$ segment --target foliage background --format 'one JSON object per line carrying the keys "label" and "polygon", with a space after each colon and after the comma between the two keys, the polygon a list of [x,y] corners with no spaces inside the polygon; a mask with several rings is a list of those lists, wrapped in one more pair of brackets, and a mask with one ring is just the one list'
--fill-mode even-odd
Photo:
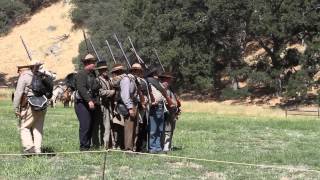
{"label": "foliage background", "polygon": [[9,32],[11,28],[15,25],[22,23],[27,20],[30,14],[34,13],[42,7],[48,6],[49,5],[55,2],[60,1],[58,0],[1,0],[0,3],[0,36],[5,34]]}
{"label": "foliage background", "polygon": [[[173,72],[176,77],[175,88],[180,93],[190,92],[221,99],[267,96],[276,97],[284,97],[288,100],[295,100],[302,101],[309,98],[308,93],[319,84],[320,56],[319,51],[320,3],[316,0],[245,0],[236,2],[224,0],[157,0],[71,0],[75,6],[71,13],[71,16],[76,28],[84,28],[95,45],[100,57],[108,61],[110,68],[113,62],[104,40],[108,40],[117,59],[124,63],[122,55],[113,36],[115,32],[123,44],[126,53],[132,63],[136,60],[130,50],[130,45],[127,37],[130,36],[139,54],[149,66],[160,67],[153,49],[157,49],[160,59],[166,70]],[[0,5],[0,34],[6,34],[14,24],[21,23],[40,8],[58,0],[1,0]],[[245,57],[262,48],[266,52],[248,62]],[[85,42],[81,42],[79,49],[80,55],[74,60],[75,64],[86,52]],[[304,52],[298,51],[297,44],[306,48]]]}

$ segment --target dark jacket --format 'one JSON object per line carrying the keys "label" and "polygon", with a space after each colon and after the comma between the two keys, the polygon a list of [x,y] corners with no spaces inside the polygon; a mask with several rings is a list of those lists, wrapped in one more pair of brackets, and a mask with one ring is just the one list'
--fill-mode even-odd
{"label": "dark jacket", "polygon": [[75,81],[76,88],[80,97],[76,99],[81,99],[87,102],[92,101],[98,103],[99,100],[98,99],[100,85],[98,81],[96,80],[96,76],[94,72],[89,72],[85,70],[82,70],[77,73]]}

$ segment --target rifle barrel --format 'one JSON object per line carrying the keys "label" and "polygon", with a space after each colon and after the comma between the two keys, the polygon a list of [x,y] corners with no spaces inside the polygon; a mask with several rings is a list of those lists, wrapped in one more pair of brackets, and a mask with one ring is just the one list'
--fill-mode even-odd
{"label": "rifle barrel", "polygon": [[116,34],[114,33],[113,37],[114,37],[118,44],[125,58],[129,68],[131,68],[131,65],[124,51],[121,43],[118,39]]}
{"label": "rifle barrel", "polygon": [[110,45],[107,39],[106,41],[105,41],[107,45],[113,59],[114,63],[117,63],[113,53]]}
{"label": "rifle barrel", "polygon": [[86,46],[87,52],[88,54],[89,52],[89,48],[86,35],[85,31],[82,29],[83,34]]}
{"label": "rifle barrel", "polygon": [[128,36],[129,41],[132,47],[132,50],[135,55],[136,56],[139,63],[144,64],[145,64],[145,63],[138,54],[134,46],[130,37]]}
{"label": "rifle barrel", "polygon": [[163,66],[159,57],[156,49],[155,48],[153,49],[156,55],[158,61],[163,71],[164,73],[165,71],[164,66]]}
{"label": "rifle barrel", "polygon": [[25,49],[27,53],[29,60],[32,61],[32,57],[30,52],[27,47],[21,35],[20,38]]}
{"label": "rifle barrel", "polygon": [[99,56],[90,38],[88,38],[90,44],[99,62],[102,61]]}

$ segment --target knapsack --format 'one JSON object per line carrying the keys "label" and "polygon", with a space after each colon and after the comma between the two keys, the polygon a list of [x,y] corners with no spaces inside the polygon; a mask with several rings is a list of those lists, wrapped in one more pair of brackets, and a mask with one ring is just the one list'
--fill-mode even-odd
{"label": "knapsack", "polygon": [[33,75],[31,86],[31,88],[33,92],[36,97],[40,97],[44,95],[49,99],[52,97],[53,93],[53,78],[49,76],[39,72],[34,72]]}
{"label": "knapsack", "polygon": [[72,73],[68,74],[64,80],[64,81],[68,88],[69,88],[73,91],[77,90],[76,89],[76,85],[75,80],[76,73]]}

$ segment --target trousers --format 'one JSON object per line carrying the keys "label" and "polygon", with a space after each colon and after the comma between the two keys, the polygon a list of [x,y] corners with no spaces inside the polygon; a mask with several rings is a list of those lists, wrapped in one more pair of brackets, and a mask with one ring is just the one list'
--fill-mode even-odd
{"label": "trousers", "polygon": [[134,151],[136,150],[136,146],[137,130],[137,118],[135,117],[126,117],[124,123],[124,144],[125,150],[129,150]]}
{"label": "trousers", "polygon": [[163,135],[163,150],[165,151],[169,151],[171,149],[172,145],[173,134],[176,126],[176,115],[172,114],[168,112],[166,113],[165,114],[165,118],[164,122],[165,126],[164,129],[165,131]]}
{"label": "trousers", "polygon": [[161,143],[162,133],[163,135],[164,119],[164,107],[163,103],[158,104],[160,105],[153,106],[150,108],[149,131],[149,151],[152,152],[157,152],[162,151]]}
{"label": "trousers", "polygon": [[103,107],[99,106],[96,106],[95,115],[94,113],[94,118],[92,120],[92,144],[94,148],[98,148],[103,145],[104,145],[103,136],[104,138],[105,128],[103,122],[104,115],[101,108]]}
{"label": "trousers", "polygon": [[43,130],[44,120],[46,112],[46,110],[40,111],[33,111],[29,104],[27,107],[21,110],[20,129],[20,134],[23,151],[29,151],[33,149],[34,150],[30,152],[41,153],[41,149],[43,134]]}
{"label": "trousers", "polygon": [[99,114],[97,111],[98,109],[96,108],[92,110],[91,110],[86,102],[77,100],[75,104],[75,110],[77,117],[79,121],[79,136],[80,146],[80,150],[87,150],[90,148],[91,144],[92,133],[93,121],[98,118],[99,118]]}

